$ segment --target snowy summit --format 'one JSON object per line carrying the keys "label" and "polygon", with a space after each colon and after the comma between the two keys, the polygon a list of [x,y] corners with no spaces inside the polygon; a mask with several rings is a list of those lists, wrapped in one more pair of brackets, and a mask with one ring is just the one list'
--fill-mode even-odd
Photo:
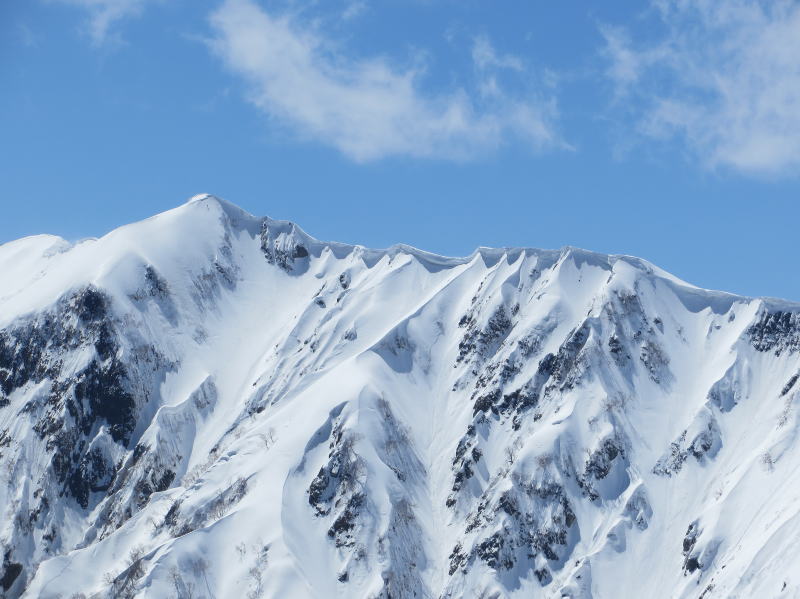
{"label": "snowy summit", "polygon": [[697,289],[640,259],[578,250],[480,249],[465,258],[445,258],[400,245],[384,250],[315,240],[293,223],[257,217],[205,193],[176,209],[76,245],[46,234],[0,245],[0,591],[5,597],[354,598],[693,598],[800,596],[800,305]]}

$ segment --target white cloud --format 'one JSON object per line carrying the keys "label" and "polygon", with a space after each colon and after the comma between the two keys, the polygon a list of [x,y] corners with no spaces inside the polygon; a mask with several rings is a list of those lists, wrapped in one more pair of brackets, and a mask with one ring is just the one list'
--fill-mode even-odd
{"label": "white cloud", "polygon": [[[209,44],[230,69],[249,83],[251,101],[273,120],[286,125],[300,136],[333,146],[354,160],[362,162],[394,155],[428,158],[466,159],[499,146],[510,138],[520,139],[536,149],[563,146],[553,129],[556,112],[554,99],[511,97],[499,90],[489,98],[474,98],[461,87],[445,94],[426,93],[421,87],[422,69],[418,67],[404,69],[396,67],[384,58],[352,58],[311,26],[295,17],[268,13],[251,0],[228,0],[210,17],[214,36]],[[485,48],[480,60],[489,61],[494,54],[486,54]]]}
{"label": "white cloud", "polygon": [[603,30],[606,41],[605,51],[610,60],[608,75],[615,84],[618,99],[622,98],[637,117],[639,131],[648,137],[665,139],[675,137],[684,140],[699,158],[710,167],[725,166],[747,172],[773,175],[796,174],[800,165],[800,3],[787,0],[656,0],[652,5],[666,33],[656,43],[635,45],[626,30],[607,28]]}
{"label": "white cloud", "polygon": [[89,14],[88,32],[94,44],[101,45],[109,39],[112,25],[123,18],[139,15],[146,4],[156,0],[50,0],[52,1],[75,6],[86,10]]}
{"label": "white cloud", "polygon": [[607,71],[607,75],[616,85],[618,94],[626,94],[629,90],[629,86],[637,81],[642,73],[643,63],[647,62],[641,51],[634,51],[631,46],[630,38],[626,30],[618,27],[604,26],[601,31],[606,43],[604,55],[609,59],[610,64]]}
{"label": "white cloud", "polygon": [[350,0],[345,7],[345,8],[341,15],[341,20],[348,21],[353,19],[363,14],[368,8],[366,0]]}
{"label": "white cloud", "polygon": [[489,68],[499,68],[520,71],[524,70],[523,62],[519,57],[509,54],[499,56],[488,38],[484,35],[477,37],[474,41],[472,52],[472,57],[475,64],[479,69],[483,70]]}

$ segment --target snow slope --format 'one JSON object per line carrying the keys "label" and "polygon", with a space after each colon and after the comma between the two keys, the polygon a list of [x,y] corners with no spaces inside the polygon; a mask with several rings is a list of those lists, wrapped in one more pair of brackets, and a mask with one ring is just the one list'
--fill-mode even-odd
{"label": "snow slope", "polygon": [[206,194],[168,212],[73,245],[51,235],[26,238],[0,246],[0,588],[6,597],[551,597],[594,598],[800,597],[800,449],[797,445],[800,360],[800,305],[775,300],[753,299],[695,288],[639,259],[577,250],[480,249],[467,258],[445,258],[400,245],[382,251],[314,240],[293,223],[256,217]]}

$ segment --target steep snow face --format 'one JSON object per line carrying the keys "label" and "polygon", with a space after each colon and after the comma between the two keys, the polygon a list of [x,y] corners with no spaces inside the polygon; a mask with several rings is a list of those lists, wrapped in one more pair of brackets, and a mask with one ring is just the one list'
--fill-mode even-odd
{"label": "steep snow face", "polygon": [[640,260],[575,250],[481,249],[468,258],[448,259],[403,246],[380,250],[314,240],[292,223],[257,218],[211,196],[199,196],[177,209],[75,245],[45,235],[0,245],[0,587],[6,597],[569,597],[576,598],[800,596],[800,421],[800,306],[697,289]]}

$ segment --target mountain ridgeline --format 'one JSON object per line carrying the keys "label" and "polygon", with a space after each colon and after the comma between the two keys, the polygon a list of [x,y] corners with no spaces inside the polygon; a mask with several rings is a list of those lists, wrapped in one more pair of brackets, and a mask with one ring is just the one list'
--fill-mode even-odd
{"label": "mountain ridgeline", "polygon": [[4,597],[353,598],[697,598],[800,597],[800,304],[700,290],[639,259],[577,250],[480,249],[467,258],[446,258],[403,246],[380,250],[315,240],[292,223],[257,217],[206,194],[168,212],[76,244],[43,234],[0,245],[0,592]]}

